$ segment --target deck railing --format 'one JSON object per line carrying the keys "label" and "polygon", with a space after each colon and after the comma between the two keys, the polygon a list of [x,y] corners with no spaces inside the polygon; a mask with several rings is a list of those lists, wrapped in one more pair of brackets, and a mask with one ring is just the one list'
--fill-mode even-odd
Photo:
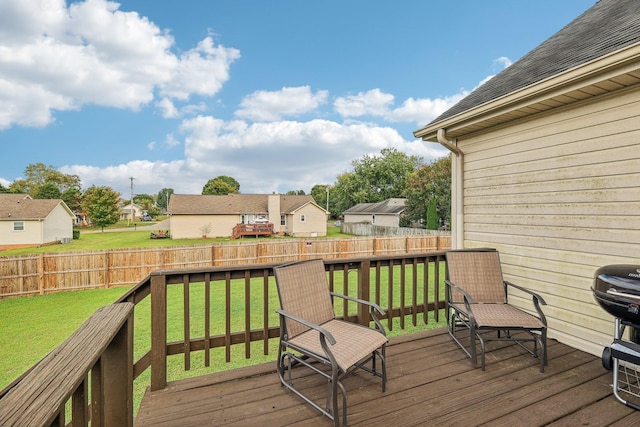
{"label": "deck railing", "polygon": [[132,427],[133,423],[132,353],[133,341],[133,303],[119,303],[100,308],[66,340],[0,394],[0,425],[5,427],[54,426],[66,426],[67,412],[72,418],[73,426],[106,426]]}
{"label": "deck railing", "polygon": [[[128,346],[131,360],[131,380],[126,370],[109,370],[106,375],[120,377],[117,381],[131,381],[150,371],[150,376],[143,379],[152,391],[163,389],[169,380],[168,366],[175,370],[175,356],[180,355],[182,369],[189,372],[196,363],[207,367],[223,358],[227,363],[239,357],[235,352],[240,347],[246,360],[272,354],[274,360],[279,331],[278,318],[275,312],[279,305],[272,268],[278,263],[228,266],[155,271],[124,295],[114,304],[131,303],[135,308],[132,346]],[[388,330],[403,329],[428,323],[430,315],[435,321],[439,321],[439,311],[444,308],[444,273],[445,261],[443,251],[417,254],[325,260],[330,286],[334,291],[375,302],[387,312],[383,319]],[[371,321],[369,312],[345,300],[336,309],[338,315],[350,321],[366,324]],[[29,380],[26,374],[0,393],[0,398],[5,399],[12,393],[12,389]]]}

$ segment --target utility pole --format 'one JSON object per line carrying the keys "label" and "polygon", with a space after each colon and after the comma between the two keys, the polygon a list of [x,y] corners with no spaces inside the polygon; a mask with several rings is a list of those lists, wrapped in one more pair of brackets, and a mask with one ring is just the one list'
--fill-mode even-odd
{"label": "utility pole", "polygon": [[329,211],[329,185],[326,185],[326,191],[327,195],[326,202],[326,210]]}
{"label": "utility pole", "polygon": [[130,177],[130,214],[128,218],[129,218],[129,226],[132,222],[135,223],[134,219],[135,212],[133,206],[133,197],[134,181],[134,177]]}

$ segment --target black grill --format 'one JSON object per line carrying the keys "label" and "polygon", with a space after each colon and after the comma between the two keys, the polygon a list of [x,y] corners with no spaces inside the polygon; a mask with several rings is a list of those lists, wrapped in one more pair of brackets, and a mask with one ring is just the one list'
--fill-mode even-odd
{"label": "black grill", "polygon": [[[592,289],[596,300],[602,308],[610,314],[620,319],[633,325],[639,325],[636,329],[640,329],[640,265],[619,264],[600,267],[595,274],[594,285]],[[639,333],[632,333],[632,341],[640,344]]]}
{"label": "black grill", "polygon": [[[614,335],[612,344],[603,350],[602,361],[604,367],[613,371],[613,389],[615,397],[624,404],[640,411],[640,265],[616,264],[601,267],[596,271],[592,291],[597,302],[605,311],[615,317]],[[629,327],[629,340],[623,339],[626,327]],[[621,393],[632,399],[628,401]]]}

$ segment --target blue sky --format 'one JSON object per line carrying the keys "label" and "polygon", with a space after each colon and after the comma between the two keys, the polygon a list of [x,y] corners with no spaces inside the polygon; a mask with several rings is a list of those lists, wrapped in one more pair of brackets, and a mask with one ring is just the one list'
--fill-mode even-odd
{"label": "blue sky", "polygon": [[0,146],[3,154],[0,181],[4,186],[21,177],[27,164],[41,162],[81,178],[84,190],[91,185],[107,185],[129,197],[130,177],[134,177],[135,193],[156,193],[163,188],[173,188],[176,193],[199,194],[208,179],[225,174],[239,180],[241,193],[265,193],[303,190],[308,193],[314,184],[333,184],[339,174],[351,170],[351,162],[389,147],[430,161],[448,153],[436,144],[416,141],[411,132],[425,125],[488,78],[514,62],[592,6],[596,0],[486,0],[403,0],[394,2],[378,0],[273,1],[229,0],[142,0],[66,2],[62,0],[0,0]]}

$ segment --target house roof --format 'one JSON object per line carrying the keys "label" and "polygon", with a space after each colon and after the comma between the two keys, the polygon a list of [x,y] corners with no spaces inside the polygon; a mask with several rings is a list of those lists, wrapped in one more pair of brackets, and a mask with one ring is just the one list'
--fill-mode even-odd
{"label": "house roof", "polygon": [[407,199],[401,198],[391,198],[381,202],[375,203],[360,203],[344,211],[343,214],[357,214],[398,215],[406,210],[406,203]]}
{"label": "house roof", "polygon": [[[184,215],[243,214],[268,215],[268,205],[269,195],[251,194],[209,195],[195,195],[173,194],[170,199],[168,210],[170,215],[180,214]],[[317,205],[311,195],[278,195],[280,198],[280,209],[281,213],[291,213],[310,203]]]}
{"label": "house roof", "polygon": [[71,216],[75,216],[61,199],[33,199],[29,196],[25,194],[0,194],[0,220],[38,220],[45,219],[58,205],[62,204],[64,208],[68,211]]}
{"label": "house roof", "polygon": [[[469,114],[474,110],[485,115],[492,125],[542,111],[563,105],[636,83],[640,80],[637,66],[632,70],[626,70],[624,78],[605,75],[614,64],[619,67],[627,64],[611,56],[616,52],[638,46],[640,42],[640,2],[636,0],[599,0],[596,4],[530,52],[476,89],[463,99],[420,130],[414,132],[414,136],[433,141],[434,129],[443,128],[463,119],[471,121]],[[495,103],[504,108],[508,102],[514,108],[498,120],[496,111],[489,108]],[[594,69],[576,76],[570,71],[585,67],[593,63]],[[560,84],[571,85],[571,93],[557,93]],[[545,90],[529,91],[525,89],[547,83]],[[522,105],[528,95],[529,99],[528,112]],[[480,129],[479,125],[467,127],[467,132]],[[508,95],[518,93],[517,101],[509,99]],[[611,57],[611,63],[607,64],[597,61]],[[635,49],[625,56],[640,56]],[[561,75],[566,78],[562,81],[552,79]],[[603,76],[599,80],[595,77],[599,75]],[[552,96],[554,102],[548,102]]]}

